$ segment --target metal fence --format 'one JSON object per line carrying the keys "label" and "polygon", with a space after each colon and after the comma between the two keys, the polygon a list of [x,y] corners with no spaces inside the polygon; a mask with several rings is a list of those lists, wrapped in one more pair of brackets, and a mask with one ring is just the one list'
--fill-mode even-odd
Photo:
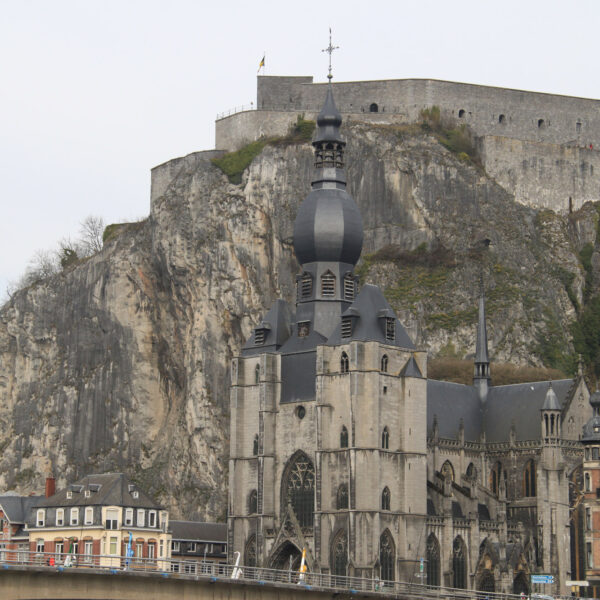
{"label": "metal fence", "polygon": [[[108,573],[129,572],[133,574],[137,572],[154,572],[162,576],[173,576],[200,580],[252,582],[263,585],[272,583],[294,585],[301,585],[306,589],[316,589],[340,592],[379,594],[389,596],[450,600],[523,600],[523,596],[519,595],[431,586],[425,584],[393,581],[308,572],[303,574],[290,570],[280,570],[234,565],[201,560],[194,560],[179,558],[143,558],[108,555],[75,554],[40,552],[33,552],[21,550],[3,550],[0,554],[0,564],[7,569],[12,565],[35,569],[45,568],[62,571],[69,569],[83,570],[87,569],[104,570]],[[533,594],[527,600],[547,600],[552,597]],[[556,599],[568,600],[571,596],[552,596]]]}

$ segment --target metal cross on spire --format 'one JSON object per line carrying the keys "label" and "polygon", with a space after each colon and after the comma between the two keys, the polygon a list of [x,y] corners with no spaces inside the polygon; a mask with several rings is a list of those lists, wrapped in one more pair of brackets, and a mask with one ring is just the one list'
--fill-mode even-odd
{"label": "metal cross on spire", "polygon": [[329,65],[327,78],[328,78],[330,82],[333,77],[332,72],[332,63],[331,65],[332,54],[335,50],[339,49],[339,46],[332,46],[332,35],[331,28],[329,28],[329,46],[321,51],[329,53]]}

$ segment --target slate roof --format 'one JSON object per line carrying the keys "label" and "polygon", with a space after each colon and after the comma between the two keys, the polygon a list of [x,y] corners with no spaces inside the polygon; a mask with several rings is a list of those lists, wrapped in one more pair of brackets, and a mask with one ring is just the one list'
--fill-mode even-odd
{"label": "slate roof", "polygon": [[[347,343],[353,340],[366,341],[377,341],[389,345],[414,350],[415,347],[404,328],[394,313],[379,287],[371,284],[365,284],[360,291],[353,303],[343,315],[353,316],[353,323],[352,334],[350,338],[341,338],[341,323],[339,323],[327,341],[327,345],[338,345]],[[385,336],[385,328],[379,319],[389,317],[395,318],[395,337],[394,341],[387,340]]]}
{"label": "slate roof", "polygon": [[[250,337],[244,345],[242,349],[243,355],[247,356],[267,352],[278,351],[280,347],[284,344],[291,334],[291,325],[292,317],[291,312],[286,302],[281,299],[277,299],[260,324],[253,331]],[[264,344],[259,345],[255,345],[255,337],[256,329],[265,328],[265,337]]]}
{"label": "slate roof", "polygon": [[0,496],[0,506],[11,524],[25,523],[30,510],[41,502],[46,497],[42,496],[22,496],[10,494]]}
{"label": "slate roof", "polygon": [[[516,441],[534,440],[541,438],[541,416],[540,412],[544,404],[550,381],[528,383],[499,386],[494,386],[490,388],[484,410],[486,441],[491,442],[501,442],[509,439],[511,427],[514,423],[516,437]],[[552,380],[552,389],[556,395],[560,408],[564,407],[568,399],[569,392],[573,384],[573,379]]]}
{"label": "slate roof", "polygon": [[465,439],[469,441],[479,441],[482,425],[483,415],[477,390],[472,386],[450,382],[427,379],[427,416],[428,422],[427,426],[428,434],[432,434],[434,417],[437,417],[439,436],[443,438],[457,439],[461,419],[463,419]]}
{"label": "slate roof", "polygon": [[186,521],[179,521],[169,520],[169,527],[174,541],[191,541],[217,543],[227,543],[227,525],[221,523]]}
{"label": "slate roof", "polygon": [[326,338],[321,334],[312,328],[312,322],[311,325],[311,330],[308,336],[302,337],[298,337],[296,331],[280,349],[281,354],[286,354],[311,351],[315,349],[317,345],[325,344]]}
{"label": "slate roof", "polygon": [[403,377],[424,378],[415,359],[412,355],[400,372],[398,376]]}
{"label": "slate roof", "polygon": [[[109,473],[105,474],[92,474],[81,479],[61,490],[49,498],[44,498],[36,505],[40,508],[51,507],[64,507],[75,506],[108,505],[158,509],[164,508],[159,505],[142,490],[134,484],[122,473]],[[90,492],[90,497],[85,497],[85,490],[98,490]],[[72,491],[72,498],[67,498],[67,491]],[[132,494],[133,490],[138,492],[138,497],[134,498]]]}

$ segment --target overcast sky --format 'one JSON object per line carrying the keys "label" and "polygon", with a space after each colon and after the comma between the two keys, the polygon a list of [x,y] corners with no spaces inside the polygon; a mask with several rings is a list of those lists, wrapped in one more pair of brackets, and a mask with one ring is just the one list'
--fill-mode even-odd
{"label": "overcast sky", "polygon": [[596,98],[600,98],[599,45],[600,2],[596,0],[410,1],[236,1],[18,0],[0,0],[0,299],[10,281],[18,280],[37,249],[54,250],[60,238],[77,238],[80,223],[87,215],[99,215],[107,223],[144,218],[149,212],[150,168],[172,158],[214,147],[215,114],[255,100],[258,62],[266,51],[266,75],[313,75],[316,81],[326,80],[328,27],[333,27],[334,44],[341,47],[334,55],[335,81],[420,77],[442,79]]}

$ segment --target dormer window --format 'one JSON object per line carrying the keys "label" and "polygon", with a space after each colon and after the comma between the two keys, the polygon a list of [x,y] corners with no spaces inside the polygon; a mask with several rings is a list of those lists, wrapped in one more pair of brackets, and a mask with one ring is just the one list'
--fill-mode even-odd
{"label": "dormer window", "polygon": [[312,276],[308,273],[303,273],[300,279],[299,284],[299,295],[301,299],[307,299],[311,298],[312,294],[312,286],[313,288],[312,280]]}
{"label": "dormer window", "polygon": [[132,492],[132,498],[137,499],[139,498],[139,491],[136,490]]}
{"label": "dormer window", "polygon": [[63,526],[64,524],[64,509],[60,508],[59,507],[56,511],[56,517],[55,522],[56,526]]}
{"label": "dormer window", "polygon": [[386,341],[395,341],[395,319],[387,317],[385,321],[385,328],[386,326],[385,333]]}
{"label": "dormer window", "polygon": [[344,338],[350,338],[352,335],[352,318],[350,317],[343,317],[342,319],[341,332],[341,337]]}
{"label": "dormer window", "polygon": [[324,297],[334,297],[336,292],[335,287],[335,277],[331,271],[328,271],[322,275],[321,280],[321,295]]}
{"label": "dormer window", "polygon": [[69,489],[66,493],[66,498],[68,499],[72,499],[73,495],[73,492],[70,490]]}
{"label": "dormer window", "polygon": [[303,322],[298,322],[297,327],[298,337],[306,337],[309,335],[310,331],[310,321],[301,321]]}
{"label": "dormer window", "polygon": [[45,509],[41,509],[37,511],[36,520],[37,527],[44,527],[45,523]]}
{"label": "dormer window", "polygon": [[353,277],[351,273],[347,273],[344,277],[343,283],[344,299],[349,301],[353,301],[355,297],[355,282]]}

